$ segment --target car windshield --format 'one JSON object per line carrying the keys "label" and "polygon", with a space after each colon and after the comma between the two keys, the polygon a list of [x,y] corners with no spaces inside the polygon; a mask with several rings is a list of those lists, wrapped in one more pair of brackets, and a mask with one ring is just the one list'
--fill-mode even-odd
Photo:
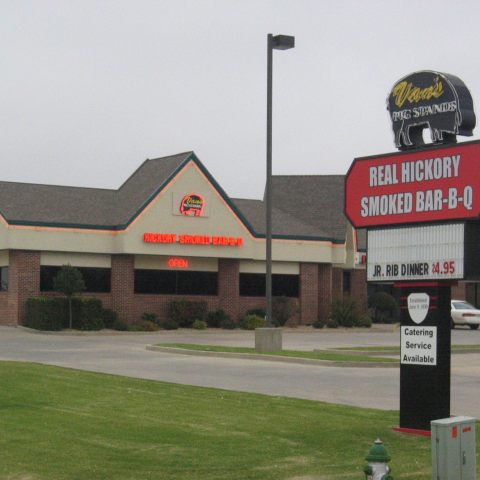
{"label": "car windshield", "polygon": [[469,310],[475,310],[476,308],[470,304],[466,302],[462,302],[458,301],[459,302],[452,302],[452,306],[456,309]]}

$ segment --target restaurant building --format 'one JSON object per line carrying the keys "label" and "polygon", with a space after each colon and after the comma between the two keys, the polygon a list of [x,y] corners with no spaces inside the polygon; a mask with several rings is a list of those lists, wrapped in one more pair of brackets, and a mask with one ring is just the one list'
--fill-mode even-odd
{"label": "restaurant building", "polygon": [[[192,151],[167,157],[146,160],[118,190],[0,182],[0,325],[20,325],[24,322],[25,304],[27,298],[52,294],[54,277],[63,264],[72,264],[82,272],[88,290],[82,295],[101,299],[104,307],[114,309],[122,321],[135,322],[147,311],[165,319],[170,302],[181,298],[206,301],[210,310],[222,309],[236,321],[250,309],[265,307],[265,203],[261,200],[237,199],[228,196]],[[364,304],[366,299],[364,240],[347,221],[344,215],[344,175],[314,176],[274,176],[272,184],[273,196],[273,295],[293,297],[299,308],[292,324],[310,324],[319,319],[326,319],[333,299],[349,293]]]}

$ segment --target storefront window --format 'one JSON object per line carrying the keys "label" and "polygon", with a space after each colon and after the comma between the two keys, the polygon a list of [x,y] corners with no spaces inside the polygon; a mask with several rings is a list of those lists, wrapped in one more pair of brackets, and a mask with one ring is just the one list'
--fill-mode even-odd
{"label": "storefront window", "polygon": [[163,270],[151,270],[135,269],[135,293],[146,294],[161,294],[184,295],[218,295],[218,276],[217,272]]}
{"label": "storefront window", "polygon": [[[108,293],[111,289],[111,270],[108,268],[80,267],[75,267],[81,272],[86,288],[85,292],[100,293]],[[53,280],[57,274],[61,267],[59,266],[41,266],[40,273],[40,291],[53,291]]]}
{"label": "storefront window", "polygon": [[351,288],[351,272],[349,271],[345,271],[344,269],[343,274],[343,293],[346,294],[350,294]]}
{"label": "storefront window", "polygon": [[[299,275],[283,274],[272,274],[272,296],[284,296],[297,298],[299,295]],[[266,295],[266,274],[246,273],[240,273],[240,296],[247,296],[262,297]]]}
{"label": "storefront window", "polygon": [[0,267],[0,291],[8,291],[8,267]]}

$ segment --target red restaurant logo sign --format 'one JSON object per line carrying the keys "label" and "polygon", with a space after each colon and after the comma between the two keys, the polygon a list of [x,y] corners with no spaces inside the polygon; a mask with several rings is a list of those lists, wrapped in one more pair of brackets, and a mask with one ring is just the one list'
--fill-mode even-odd
{"label": "red restaurant logo sign", "polygon": [[191,216],[201,216],[204,210],[205,204],[205,200],[201,195],[192,193],[187,195],[182,198],[180,206],[180,213],[184,215]]}
{"label": "red restaurant logo sign", "polygon": [[243,246],[243,238],[239,237],[216,236],[183,234],[165,233],[144,233],[144,242],[149,243],[157,243],[172,244],[176,243],[184,245],[202,245],[225,246],[239,247]]}
{"label": "red restaurant logo sign", "polygon": [[356,228],[385,225],[478,218],[480,214],[480,142],[472,142],[441,148],[355,159],[346,175],[345,194],[345,215]]}

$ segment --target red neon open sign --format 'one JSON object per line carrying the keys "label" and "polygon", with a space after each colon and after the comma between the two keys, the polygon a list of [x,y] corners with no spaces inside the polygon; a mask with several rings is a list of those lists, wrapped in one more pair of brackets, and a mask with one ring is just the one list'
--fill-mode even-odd
{"label": "red neon open sign", "polygon": [[173,257],[169,258],[167,263],[170,268],[176,268],[185,269],[189,267],[189,263],[188,259],[182,258]]}

